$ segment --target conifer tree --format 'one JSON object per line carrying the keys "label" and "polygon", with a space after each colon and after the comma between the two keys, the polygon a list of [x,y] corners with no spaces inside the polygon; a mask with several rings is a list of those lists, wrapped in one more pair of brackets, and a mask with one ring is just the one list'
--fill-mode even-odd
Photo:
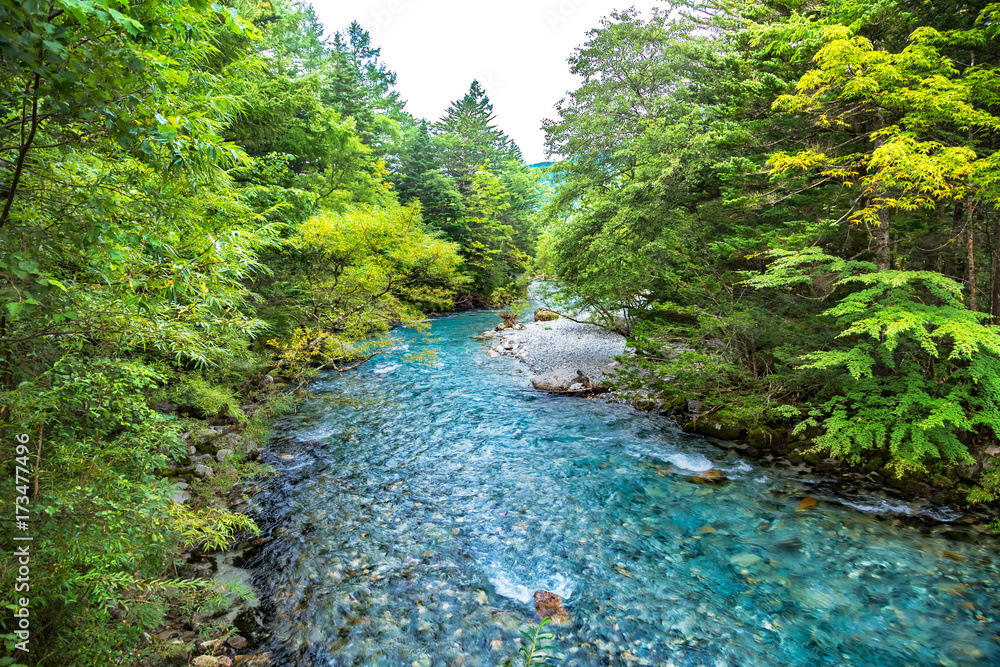
{"label": "conifer tree", "polygon": [[511,159],[520,160],[520,152],[512,140],[496,126],[493,105],[478,81],[473,81],[467,94],[449,107],[445,115],[437,124],[439,144],[442,148],[445,172],[454,178],[463,196],[471,195],[473,176],[482,166],[488,163],[495,167]]}

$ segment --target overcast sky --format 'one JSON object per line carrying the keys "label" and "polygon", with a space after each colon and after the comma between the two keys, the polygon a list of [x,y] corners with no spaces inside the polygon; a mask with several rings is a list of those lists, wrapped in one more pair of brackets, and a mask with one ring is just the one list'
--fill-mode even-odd
{"label": "overcast sky", "polygon": [[553,106],[579,83],[569,72],[567,59],[585,39],[587,31],[599,25],[600,19],[612,11],[634,6],[648,16],[652,7],[664,4],[655,0],[495,0],[488,2],[471,0],[311,0],[328,34],[346,28],[353,19],[370,31],[374,45],[382,48],[382,61],[398,74],[398,88],[411,114],[432,120],[440,119],[449,104],[465,95],[473,79],[479,79],[493,103],[499,127],[516,141],[530,164],[544,160],[544,134],[540,127],[543,119],[555,116]]}

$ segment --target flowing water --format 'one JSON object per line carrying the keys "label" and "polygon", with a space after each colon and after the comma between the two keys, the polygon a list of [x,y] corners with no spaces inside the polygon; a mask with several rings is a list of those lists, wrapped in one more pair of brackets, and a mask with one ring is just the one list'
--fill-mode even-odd
{"label": "flowing water", "polygon": [[[270,452],[281,475],[268,482],[260,501],[264,527],[275,537],[250,562],[263,579],[273,614],[264,647],[276,665],[514,665],[520,630],[533,618],[533,592],[542,588],[562,595],[573,622],[553,628],[564,665],[816,666],[821,665],[1000,665],[1000,550],[960,526],[918,524],[841,505],[807,476],[742,460],[735,451],[684,434],[668,420],[602,401],[528,393],[527,371],[515,359],[488,359],[484,343],[470,338],[497,323],[496,314],[479,312],[438,318],[434,323],[435,344],[402,332],[407,352],[438,351],[435,365],[386,360],[317,383],[317,396],[281,425]],[[691,484],[691,471],[722,469],[733,481],[718,487]],[[853,500],[854,505],[883,512],[894,508],[880,500]],[[820,498],[818,505],[802,508],[806,495]]]}

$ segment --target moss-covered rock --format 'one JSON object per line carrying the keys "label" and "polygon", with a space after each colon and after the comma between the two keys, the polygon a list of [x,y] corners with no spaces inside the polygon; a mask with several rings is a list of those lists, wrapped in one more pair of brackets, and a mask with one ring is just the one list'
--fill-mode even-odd
{"label": "moss-covered rock", "polygon": [[748,442],[753,446],[759,449],[769,449],[781,447],[782,442],[782,433],[774,429],[764,426],[759,426],[749,430],[747,437]]}
{"label": "moss-covered rock", "polygon": [[545,322],[557,320],[560,318],[559,314],[544,307],[540,307],[535,310],[534,319],[537,322]]}
{"label": "moss-covered rock", "polygon": [[640,398],[634,400],[633,404],[638,410],[645,411],[659,411],[660,403],[654,399],[650,398]]}
{"label": "moss-covered rock", "polygon": [[730,422],[713,416],[709,416],[705,418],[700,419],[695,423],[694,432],[707,436],[712,437],[729,440],[734,440],[738,439],[743,435],[745,431],[739,424]]}
{"label": "moss-covered rock", "polygon": [[678,396],[674,396],[664,401],[662,409],[664,413],[673,414],[682,414],[687,412],[687,406],[688,402],[685,398]]}

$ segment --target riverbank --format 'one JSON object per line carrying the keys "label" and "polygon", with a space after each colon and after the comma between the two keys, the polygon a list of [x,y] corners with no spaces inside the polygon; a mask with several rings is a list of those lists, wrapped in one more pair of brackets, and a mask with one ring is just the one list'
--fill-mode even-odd
{"label": "riverbank", "polygon": [[605,400],[630,404],[638,410],[669,416],[694,437],[703,437],[724,450],[734,451],[767,465],[788,469],[804,476],[816,476],[822,493],[860,511],[910,520],[971,526],[973,535],[989,535],[1000,510],[997,503],[969,504],[959,470],[955,469],[950,476],[897,478],[871,466],[852,466],[842,460],[824,457],[810,451],[811,443],[806,436],[768,429],[751,432],[717,421],[695,400],[662,401],[642,390],[614,390],[614,374],[622,365],[614,358],[629,354],[625,337],[592,324],[561,318],[555,320],[531,322],[496,332],[489,353],[518,358],[536,375],[560,369],[580,370],[595,383],[612,387]]}

